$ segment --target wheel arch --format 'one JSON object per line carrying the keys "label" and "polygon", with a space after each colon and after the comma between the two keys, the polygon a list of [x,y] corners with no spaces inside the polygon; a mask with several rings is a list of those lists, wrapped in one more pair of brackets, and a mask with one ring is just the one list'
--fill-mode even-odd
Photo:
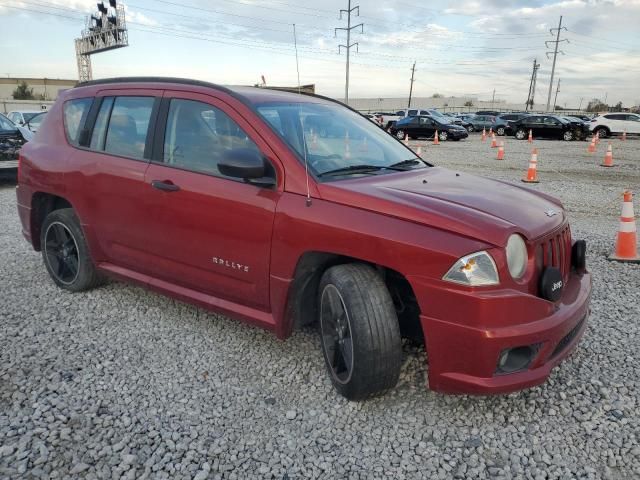
{"label": "wheel arch", "polygon": [[351,263],[362,263],[372,266],[382,277],[394,302],[402,334],[422,340],[424,338],[420,321],[420,309],[412,286],[403,274],[391,268],[358,258],[329,252],[317,251],[304,252],[299,258],[295,270],[293,280],[289,288],[285,313],[285,324],[284,335],[289,336],[293,331],[302,327],[316,322],[318,313],[317,292],[321,278],[326,270],[336,265]]}
{"label": "wheel arch", "polygon": [[66,198],[46,192],[37,191],[32,195],[31,204],[30,222],[31,238],[34,249],[37,251],[41,250],[40,240],[41,228],[47,215],[56,210],[67,208],[73,208],[73,205]]}

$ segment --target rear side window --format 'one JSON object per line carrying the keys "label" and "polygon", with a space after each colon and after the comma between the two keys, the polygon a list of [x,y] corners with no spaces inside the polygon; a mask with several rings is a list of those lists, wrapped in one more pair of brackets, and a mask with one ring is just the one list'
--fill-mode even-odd
{"label": "rear side window", "polygon": [[610,120],[624,120],[626,119],[626,115],[616,114],[612,114],[608,115],[605,115],[604,117]]}
{"label": "rear side window", "polygon": [[114,101],[114,97],[108,97],[103,99],[94,127],[90,144],[90,148],[96,150],[103,150],[104,147],[108,123]]}
{"label": "rear side window", "polygon": [[117,155],[139,159],[143,159],[147,133],[155,100],[154,97],[117,97],[114,102],[109,120],[104,147],[104,151]]}
{"label": "rear side window", "polygon": [[82,98],[67,101],[64,104],[63,110],[64,124],[66,135],[69,142],[74,145],[79,145],[79,138],[81,130],[81,126],[85,123],[89,110],[93,102],[93,98]]}

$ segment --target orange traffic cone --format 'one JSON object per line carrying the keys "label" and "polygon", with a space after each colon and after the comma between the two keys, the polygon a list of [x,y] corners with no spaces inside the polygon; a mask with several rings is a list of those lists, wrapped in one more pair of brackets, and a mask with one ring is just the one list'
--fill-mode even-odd
{"label": "orange traffic cone", "polygon": [[532,129],[530,129],[529,132],[528,139],[528,143],[530,143],[530,145],[533,141]]}
{"label": "orange traffic cone", "polygon": [[608,258],[612,260],[624,262],[640,263],[640,258],[637,247],[637,230],[635,220],[632,197],[632,191],[624,191],[623,196],[622,213],[621,213],[619,230],[617,234],[615,253]]}
{"label": "orange traffic cone", "polygon": [[404,144],[408,146],[409,144],[409,139],[408,134],[405,134],[404,141],[403,139]]}
{"label": "orange traffic cone", "polygon": [[347,132],[345,136],[344,143],[345,149],[344,154],[344,158],[348,159],[351,158],[350,143],[348,132]]}
{"label": "orange traffic cone", "polygon": [[501,140],[498,149],[497,156],[497,160],[504,160],[504,141]]}
{"label": "orange traffic cone", "polygon": [[360,152],[368,152],[368,151],[367,136],[363,137],[363,141],[360,146]]}
{"label": "orange traffic cone", "polygon": [[626,141],[627,135],[626,129],[625,131],[624,129],[621,139],[621,141]]}
{"label": "orange traffic cone", "polygon": [[601,165],[601,166],[606,167],[612,167],[614,166],[612,152],[612,145],[609,141],[607,151],[605,155],[604,161]]}
{"label": "orange traffic cone", "polygon": [[595,153],[596,151],[596,137],[597,136],[593,135],[589,146],[588,149],[588,153]]}
{"label": "orange traffic cone", "polygon": [[497,142],[496,138],[495,133],[492,132],[491,137],[492,141],[491,142],[491,148],[497,148]]}
{"label": "orange traffic cone", "polygon": [[486,140],[486,131],[484,127],[483,127],[481,139],[482,142],[485,142]]}
{"label": "orange traffic cone", "polygon": [[526,177],[522,178],[522,181],[526,183],[539,183],[537,175],[537,163],[538,151],[535,147],[532,151],[531,157],[528,168],[527,172]]}
{"label": "orange traffic cone", "polygon": [[434,145],[439,145],[439,138],[438,131],[436,130],[434,135],[433,144]]}
{"label": "orange traffic cone", "polygon": [[421,146],[418,146],[416,152],[416,156],[420,158],[422,157],[422,150]]}

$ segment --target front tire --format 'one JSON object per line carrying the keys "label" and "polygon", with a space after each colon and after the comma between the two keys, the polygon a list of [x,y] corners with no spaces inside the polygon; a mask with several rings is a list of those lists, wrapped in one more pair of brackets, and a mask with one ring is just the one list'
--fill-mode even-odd
{"label": "front tire", "polygon": [[397,130],[395,134],[396,138],[400,140],[404,140],[405,134],[406,133],[402,130]]}
{"label": "front tire", "polygon": [[446,141],[448,138],[448,132],[444,131],[440,131],[438,136],[440,141]]}
{"label": "front tire", "polygon": [[519,140],[523,140],[527,138],[528,138],[528,136],[527,132],[523,129],[517,129],[515,133],[515,138]]}
{"label": "front tire", "polygon": [[473,125],[469,125],[468,127],[467,125],[467,129],[468,133],[472,133],[474,132],[474,128]]}
{"label": "front tire", "polygon": [[595,133],[596,133],[598,137],[603,139],[608,137],[610,134],[610,133],[607,128],[603,127],[602,127],[595,129]]}
{"label": "front tire", "polygon": [[498,127],[496,130],[496,134],[499,136],[504,136],[505,134],[505,128],[503,127]]}
{"label": "front tire", "polygon": [[96,287],[102,283],[102,278],[98,273],[90,256],[86,241],[78,219],[73,209],[67,208],[54,211],[48,214],[42,226],[40,242],[42,249],[42,254],[46,269],[53,280],[60,288],[74,292],[84,291]]}
{"label": "front tire", "polygon": [[372,267],[363,264],[353,263],[331,267],[324,273],[319,286],[319,319],[322,349],[328,373],[334,387],[341,395],[350,400],[361,400],[381,394],[395,386],[399,377],[402,356],[400,331],[397,316],[392,299],[382,279]]}

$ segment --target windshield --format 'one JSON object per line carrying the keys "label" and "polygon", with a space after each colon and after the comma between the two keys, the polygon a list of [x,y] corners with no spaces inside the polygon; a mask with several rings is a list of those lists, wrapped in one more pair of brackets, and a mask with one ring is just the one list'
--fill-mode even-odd
{"label": "windshield", "polygon": [[22,114],[25,122],[29,122],[33,117],[40,114],[40,112],[23,112]]}
{"label": "windshield", "polygon": [[0,114],[0,130],[5,130],[14,131],[17,129],[14,123],[12,122],[7,118]]}
{"label": "windshield", "polygon": [[257,106],[258,113],[266,120],[299,157],[303,162],[306,155],[310,172],[324,180],[328,180],[346,176],[387,174],[402,169],[422,168],[429,165],[417,158],[414,153],[370,121],[358,114],[340,105],[305,103],[268,103]]}
{"label": "windshield", "polygon": [[43,119],[44,119],[45,113],[40,113],[38,114],[33,116],[27,120],[30,126],[39,126]]}

